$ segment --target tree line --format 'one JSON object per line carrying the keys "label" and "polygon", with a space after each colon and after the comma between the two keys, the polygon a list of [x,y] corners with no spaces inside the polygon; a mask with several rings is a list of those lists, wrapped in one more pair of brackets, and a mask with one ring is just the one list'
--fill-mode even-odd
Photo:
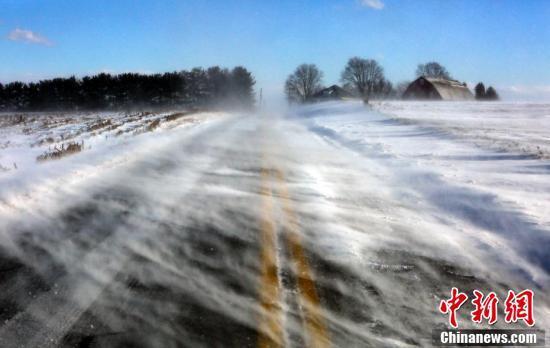
{"label": "tree line", "polygon": [[216,66],[205,69],[197,67],[189,71],[170,72],[162,74],[149,74],[127,73],[114,75],[106,73],[82,77],[56,78],[29,83],[13,82],[4,85],[0,84],[0,111],[82,110],[112,110],[139,107],[162,107],[191,105],[198,106],[229,106],[250,108],[254,105],[254,90],[255,80],[253,76],[246,68],[238,66],[230,70]]}
{"label": "tree line", "polygon": [[[340,81],[344,89],[351,94],[366,100],[373,98],[382,99],[395,97],[400,98],[411,81],[402,81],[396,86],[386,79],[383,68],[376,60],[354,57],[349,59],[340,76]],[[323,89],[323,72],[314,64],[302,64],[288,77],[285,83],[285,93],[289,102],[303,103],[313,100],[316,93]],[[417,78],[421,76],[435,78],[452,79],[451,75],[445,67],[436,61],[417,65],[416,74]],[[498,100],[498,95],[493,87],[489,87],[485,92],[485,88],[481,82],[475,89],[477,99],[490,100]]]}
{"label": "tree line", "polygon": [[481,82],[480,82],[474,87],[475,92],[475,96],[477,100],[496,100],[500,99],[495,89],[491,86],[490,86],[486,89],[485,90],[485,85]]}
{"label": "tree line", "polygon": [[[341,74],[341,81],[345,90],[351,93],[364,98],[374,97],[378,97],[382,98],[391,96],[394,92],[393,84],[385,78],[383,69],[376,60],[353,57],[348,62]],[[316,93],[323,89],[322,78],[323,80],[323,72],[314,64],[302,64],[288,77],[285,83],[285,91],[287,98],[290,102],[306,102],[312,99]]]}

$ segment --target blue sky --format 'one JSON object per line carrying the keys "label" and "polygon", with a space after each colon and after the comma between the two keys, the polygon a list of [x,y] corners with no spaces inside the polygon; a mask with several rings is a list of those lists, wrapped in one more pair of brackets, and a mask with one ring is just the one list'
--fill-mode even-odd
{"label": "blue sky", "polygon": [[286,76],[299,64],[305,62],[317,64],[325,73],[325,84],[337,83],[340,73],[349,57],[358,56],[377,59],[385,69],[386,75],[393,83],[413,79],[417,63],[436,60],[444,64],[455,78],[472,83],[480,80],[498,87],[505,94],[515,98],[550,98],[550,0],[440,0],[436,1],[362,0],[285,0],[269,1],[247,0],[217,1],[211,0],[0,0],[0,82],[18,79],[29,81],[52,76],[83,75],[102,71],[117,72],[160,72],[214,65],[229,66],[242,65],[252,70],[260,86],[270,93],[280,92]]}

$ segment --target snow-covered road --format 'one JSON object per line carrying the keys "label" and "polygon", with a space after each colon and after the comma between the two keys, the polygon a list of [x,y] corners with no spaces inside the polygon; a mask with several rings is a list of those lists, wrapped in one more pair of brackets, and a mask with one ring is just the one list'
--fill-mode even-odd
{"label": "snow-covered road", "polygon": [[[548,104],[535,107],[501,104],[445,104],[384,103],[368,108],[357,102],[333,102],[297,108],[286,114],[194,114],[175,118],[169,115],[99,115],[110,124],[81,116],[80,122],[54,121],[32,128],[16,119],[1,127],[0,165],[7,169],[0,173],[0,346],[5,347],[119,347],[131,345],[149,347],[222,347],[291,346],[375,347],[431,346],[431,329],[447,324],[447,318],[437,311],[440,300],[448,297],[453,286],[469,294],[475,289],[495,292],[503,299],[508,290],[534,289],[536,327],[549,330],[550,300],[547,294],[550,283],[550,163],[545,154],[550,134]],[[67,131],[86,144],[83,151],[57,160],[38,163],[34,159],[52,144],[67,138]],[[486,123],[486,114],[495,115],[500,107],[509,118],[494,120],[479,137],[475,120]],[[460,328],[477,328],[469,319],[470,305],[465,305],[459,316]],[[496,327],[525,327],[498,321]],[[466,121],[460,123],[461,110],[467,110]]]}

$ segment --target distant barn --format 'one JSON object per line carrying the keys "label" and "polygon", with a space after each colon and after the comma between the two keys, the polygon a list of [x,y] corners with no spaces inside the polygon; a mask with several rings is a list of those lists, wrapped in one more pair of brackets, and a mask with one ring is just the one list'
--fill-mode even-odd
{"label": "distant barn", "polygon": [[418,99],[441,100],[473,100],[474,98],[473,94],[468,88],[465,83],[461,83],[458,81],[439,78],[420,77],[409,85],[403,94],[403,99]]}
{"label": "distant barn", "polygon": [[313,95],[312,99],[316,101],[335,100],[341,100],[353,97],[352,96],[351,93],[340,87],[336,85],[333,85],[329,87],[321,90]]}

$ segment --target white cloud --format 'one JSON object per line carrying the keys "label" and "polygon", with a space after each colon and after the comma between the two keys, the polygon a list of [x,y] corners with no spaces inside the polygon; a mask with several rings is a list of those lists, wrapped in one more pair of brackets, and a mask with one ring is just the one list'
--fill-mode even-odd
{"label": "white cloud", "polygon": [[33,31],[17,28],[8,33],[7,39],[13,41],[18,41],[35,44],[39,44],[49,46],[54,44],[47,38],[37,33],[31,32]]}
{"label": "white cloud", "polygon": [[361,5],[367,7],[378,10],[380,10],[384,8],[384,3],[380,0],[360,0]]}

